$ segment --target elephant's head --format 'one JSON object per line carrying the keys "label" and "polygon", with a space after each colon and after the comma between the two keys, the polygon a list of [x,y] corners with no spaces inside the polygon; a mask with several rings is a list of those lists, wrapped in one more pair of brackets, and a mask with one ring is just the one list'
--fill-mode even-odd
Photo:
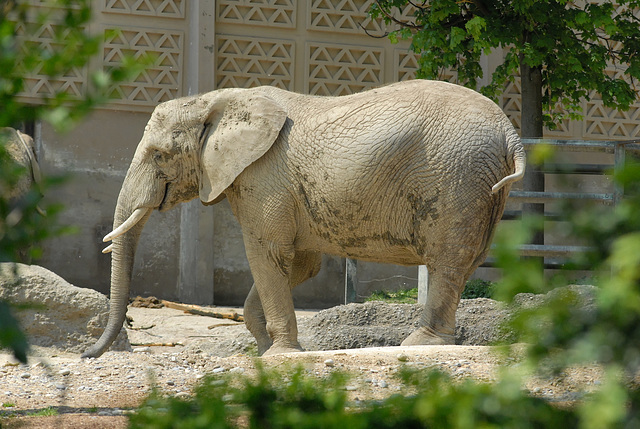
{"label": "elephant's head", "polygon": [[142,228],[154,209],[163,211],[200,196],[203,203],[212,204],[224,198],[224,192],[244,169],[263,155],[272,146],[287,118],[287,113],[281,105],[255,90],[229,89],[166,102],[156,107],[146,127],[123,183],[117,202],[114,218],[114,230],[103,239],[114,242],[104,250],[112,253],[112,265],[109,322],[99,341],[84,353],[83,357],[98,357],[110,346],[120,330],[125,318],[135,251]]}

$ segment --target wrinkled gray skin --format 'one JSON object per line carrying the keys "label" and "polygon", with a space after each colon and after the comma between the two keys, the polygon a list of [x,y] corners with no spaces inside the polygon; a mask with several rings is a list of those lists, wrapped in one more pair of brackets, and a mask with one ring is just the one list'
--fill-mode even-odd
{"label": "wrinkled gray skin", "polygon": [[291,289],[319,271],[322,253],[371,261],[410,265],[427,264],[430,276],[430,288],[420,327],[402,344],[454,344],[455,312],[466,280],[486,256],[492,235],[502,214],[511,183],[523,177],[525,153],[511,122],[494,103],[469,89],[446,83],[420,80],[391,85],[359,94],[337,98],[305,96],[270,87],[250,89],[225,89],[161,104],[154,111],[132,161],[116,204],[114,228],[124,223],[137,208],[141,218],[129,231],[113,239],[110,321],[102,337],[83,356],[100,356],[112,342],[124,322],[135,250],[141,230],[153,209],[167,210],[177,204],[199,197],[205,205],[227,198],[242,229],[247,256],[255,282],[245,302],[246,326],[256,338],[260,354],[300,351]]}
{"label": "wrinkled gray skin", "polygon": [[5,128],[0,128],[0,142],[5,145],[7,152],[12,159],[29,172],[21,177],[17,185],[5,196],[11,199],[15,199],[27,193],[34,184],[39,185],[41,182],[41,174],[39,165],[36,158],[34,141],[30,136],[12,128],[7,127]]}

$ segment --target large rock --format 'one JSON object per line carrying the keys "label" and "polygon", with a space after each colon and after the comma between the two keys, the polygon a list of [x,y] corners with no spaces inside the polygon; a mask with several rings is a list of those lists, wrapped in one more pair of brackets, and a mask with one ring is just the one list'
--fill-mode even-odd
{"label": "large rock", "polygon": [[333,307],[319,312],[308,320],[301,321],[299,331],[300,343],[306,350],[329,350],[371,347],[394,346],[398,345],[417,328],[422,309],[420,305],[398,304],[391,304],[375,301],[359,304],[355,303]]}
{"label": "large rock", "polygon": [[[307,320],[303,320],[299,325],[299,337],[301,345],[308,350],[328,350],[399,345],[412,332],[418,327],[422,308],[417,304],[392,304],[376,301],[359,304],[348,304],[323,310]],[[462,300],[457,308],[455,336],[457,345],[476,345],[483,346],[498,343],[512,343],[515,335],[504,325],[515,310],[545,306],[548,301],[569,293],[574,297],[577,311],[593,311],[595,290],[593,286],[572,285],[554,290],[545,295],[521,294],[516,296],[512,305],[485,298]]]}
{"label": "large rock", "polygon": [[[109,300],[104,295],[94,290],[73,286],[54,273],[40,266],[8,263],[0,263],[0,298],[18,306],[14,314],[28,337],[30,344],[45,347],[54,347],[65,351],[81,353],[98,340],[108,319]],[[110,350],[127,350],[131,349],[125,328],[123,328]]]}
{"label": "large rock", "polygon": [[[418,327],[422,309],[419,304],[392,304],[376,301],[359,304],[350,304],[323,310],[308,320],[300,323],[300,341],[308,350],[324,350],[389,346],[397,346]],[[465,345],[488,345],[498,340],[506,339],[500,324],[508,317],[509,312],[504,306],[492,299],[481,299],[462,300],[456,313],[456,344]]]}

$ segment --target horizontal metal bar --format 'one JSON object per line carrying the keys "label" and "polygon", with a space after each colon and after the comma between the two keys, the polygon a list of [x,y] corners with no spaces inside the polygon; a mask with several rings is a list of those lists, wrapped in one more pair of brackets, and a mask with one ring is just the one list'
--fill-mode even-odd
{"label": "horizontal metal bar", "polygon": [[546,145],[561,148],[566,151],[591,151],[613,153],[615,148],[614,142],[604,141],[567,140],[528,139],[522,139],[522,142],[526,149],[530,149],[532,146],[539,145]]}
{"label": "horizontal metal bar", "polygon": [[636,154],[640,154],[640,140],[616,141],[600,141],[578,140],[562,140],[540,139],[521,139],[525,149],[529,150],[534,146],[543,144],[555,147],[566,152],[601,152],[613,154],[617,145],[623,145],[626,151]]}
{"label": "horizontal metal bar", "polygon": [[519,251],[520,255],[527,256],[558,257],[566,257],[572,254],[579,253],[583,253],[590,250],[590,247],[580,246],[545,245],[527,244],[520,246]]}
{"label": "horizontal metal bar", "polygon": [[634,143],[629,143],[631,144],[627,144],[624,146],[626,151],[632,153],[637,156],[639,156],[640,154],[640,144]]}
{"label": "horizontal metal bar", "polygon": [[[523,244],[518,249],[518,253],[522,256],[557,258],[565,258],[572,254],[583,253],[593,249],[586,246],[547,245],[531,244]],[[491,251],[494,251],[496,246],[492,244]]]}
{"label": "horizontal metal bar", "polygon": [[613,194],[583,193],[542,192],[527,191],[511,191],[509,194],[509,199],[513,201],[520,201],[530,203],[541,203],[550,202],[556,200],[587,200],[600,201],[604,204],[609,205],[613,204],[614,200]]}
{"label": "horizontal metal bar", "polygon": [[[521,220],[522,216],[522,210],[505,210],[503,213],[502,220]],[[543,216],[545,221],[566,221],[566,215],[562,215],[561,213],[553,212],[545,212]]]}
{"label": "horizontal metal bar", "polygon": [[614,169],[614,164],[575,164],[553,163],[544,163],[541,169],[542,173],[559,174],[591,174],[602,175]]}
{"label": "horizontal metal bar", "polygon": [[[543,265],[545,269],[567,269],[566,262],[558,259],[554,260],[549,257],[549,261],[545,261]],[[495,258],[488,257],[485,261],[481,266],[483,267],[496,268],[497,266]],[[591,271],[592,269],[591,267],[584,265],[586,266],[572,266],[571,269],[576,270],[580,270]]]}

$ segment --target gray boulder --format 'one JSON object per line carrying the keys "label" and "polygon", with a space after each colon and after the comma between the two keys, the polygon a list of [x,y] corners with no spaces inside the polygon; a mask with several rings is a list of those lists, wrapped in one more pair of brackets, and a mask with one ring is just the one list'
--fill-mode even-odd
{"label": "gray boulder", "polygon": [[[299,325],[299,341],[306,350],[328,350],[399,345],[418,326],[422,308],[419,304],[392,304],[376,301],[359,304],[351,304],[333,307],[319,312],[308,320],[301,321]],[[497,343],[512,343],[515,339],[514,334],[504,324],[516,310],[545,306],[551,300],[562,296],[571,297],[573,312],[592,312],[594,305],[595,287],[589,286],[572,285],[554,290],[545,295],[521,294],[516,296],[511,306],[491,299],[483,298],[461,300],[456,313],[456,344],[485,346]]]}
{"label": "gray boulder", "polygon": [[[77,353],[83,352],[99,338],[107,322],[109,302],[106,296],[94,290],[73,286],[54,273],[40,266],[9,263],[0,263],[0,300],[5,300],[17,306],[13,313],[27,336],[30,344],[45,347],[54,347],[65,351]],[[131,350],[126,331],[123,327],[120,333],[110,350]]]}

